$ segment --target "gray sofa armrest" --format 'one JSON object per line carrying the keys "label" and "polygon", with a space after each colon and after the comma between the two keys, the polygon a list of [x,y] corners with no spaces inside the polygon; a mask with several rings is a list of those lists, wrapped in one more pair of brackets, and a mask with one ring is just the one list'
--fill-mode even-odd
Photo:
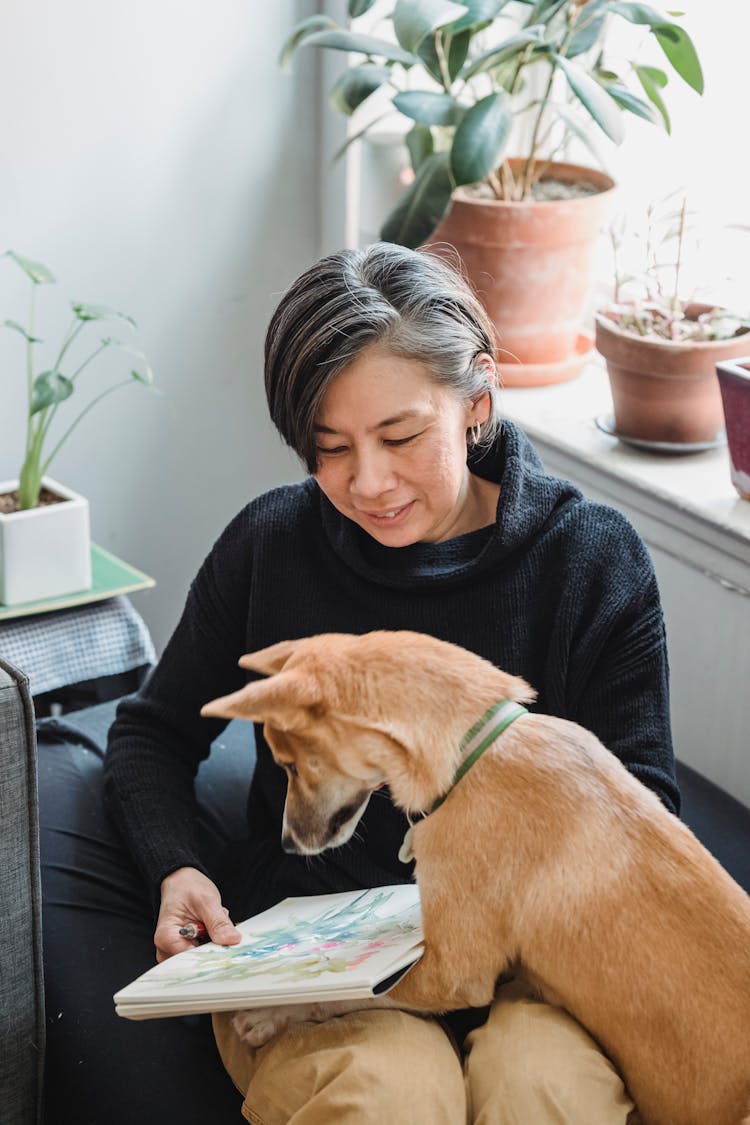
{"label": "gray sofa armrest", "polygon": [[33,706],[26,677],[0,658],[0,1113],[4,1125],[37,1125],[42,1116],[42,1083],[45,1028],[43,994],[35,729]]}

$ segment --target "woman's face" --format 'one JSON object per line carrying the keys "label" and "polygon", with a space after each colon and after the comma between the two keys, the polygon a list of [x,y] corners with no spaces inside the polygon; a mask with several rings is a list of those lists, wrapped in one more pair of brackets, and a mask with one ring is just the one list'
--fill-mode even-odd
{"label": "woman's face", "polygon": [[485,525],[487,511],[478,512],[477,480],[466,467],[466,430],[489,415],[488,393],[474,403],[463,402],[451,388],[436,383],[422,362],[394,356],[374,346],[365,350],[334,378],[324,396],[316,424],[317,467],[314,478],[334,507],[385,546],[398,547],[420,542],[439,542]]}

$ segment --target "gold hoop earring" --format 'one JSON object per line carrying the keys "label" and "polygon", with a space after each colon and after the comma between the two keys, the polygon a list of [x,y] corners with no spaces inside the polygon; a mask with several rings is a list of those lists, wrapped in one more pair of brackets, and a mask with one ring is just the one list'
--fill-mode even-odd
{"label": "gold hoop earring", "polygon": [[481,425],[477,421],[471,428],[472,441],[472,445],[475,446],[479,444],[481,437]]}

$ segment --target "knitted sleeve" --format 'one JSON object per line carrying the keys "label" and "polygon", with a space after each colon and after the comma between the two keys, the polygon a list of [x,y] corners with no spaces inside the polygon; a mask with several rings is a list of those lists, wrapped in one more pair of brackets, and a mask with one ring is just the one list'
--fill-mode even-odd
{"label": "knitted sleeve", "polygon": [[664,623],[656,577],[646,547],[628,521],[617,511],[586,503],[581,530],[587,545],[579,544],[578,580],[571,585],[568,605],[561,610],[570,619],[567,690],[568,716],[596,733],[603,743],[622,760],[631,773],[656,792],[670,811],[679,812],[680,798],[676,780],[669,707],[668,663]]}
{"label": "knitted sleeve", "polygon": [[121,702],[110,733],[104,769],[106,807],[155,893],[165,875],[182,866],[194,866],[210,876],[196,841],[194,779],[199,764],[226,723],[199,717],[202,703],[240,687],[246,678],[236,663],[245,649],[251,564],[248,508],[235,518],[214,545],[191,586],[181,619],[159,662],[138,694]]}

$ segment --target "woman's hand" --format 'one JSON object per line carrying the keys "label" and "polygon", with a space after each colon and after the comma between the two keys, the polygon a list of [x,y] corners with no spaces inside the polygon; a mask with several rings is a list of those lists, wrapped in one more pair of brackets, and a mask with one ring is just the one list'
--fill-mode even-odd
{"label": "woman's hand", "polygon": [[161,961],[196,944],[195,940],[179,935],[179,929],[189,923],[203,923],[211,940],[221,945],[234,945],[240,942],[241,935],[230,920],[227,909],[222,906],[219,890],[213,882],[198,870],[190,867],[182,867],[169,874],[161,883],[161,903],[154,941],[156,948],[156,961]]}

